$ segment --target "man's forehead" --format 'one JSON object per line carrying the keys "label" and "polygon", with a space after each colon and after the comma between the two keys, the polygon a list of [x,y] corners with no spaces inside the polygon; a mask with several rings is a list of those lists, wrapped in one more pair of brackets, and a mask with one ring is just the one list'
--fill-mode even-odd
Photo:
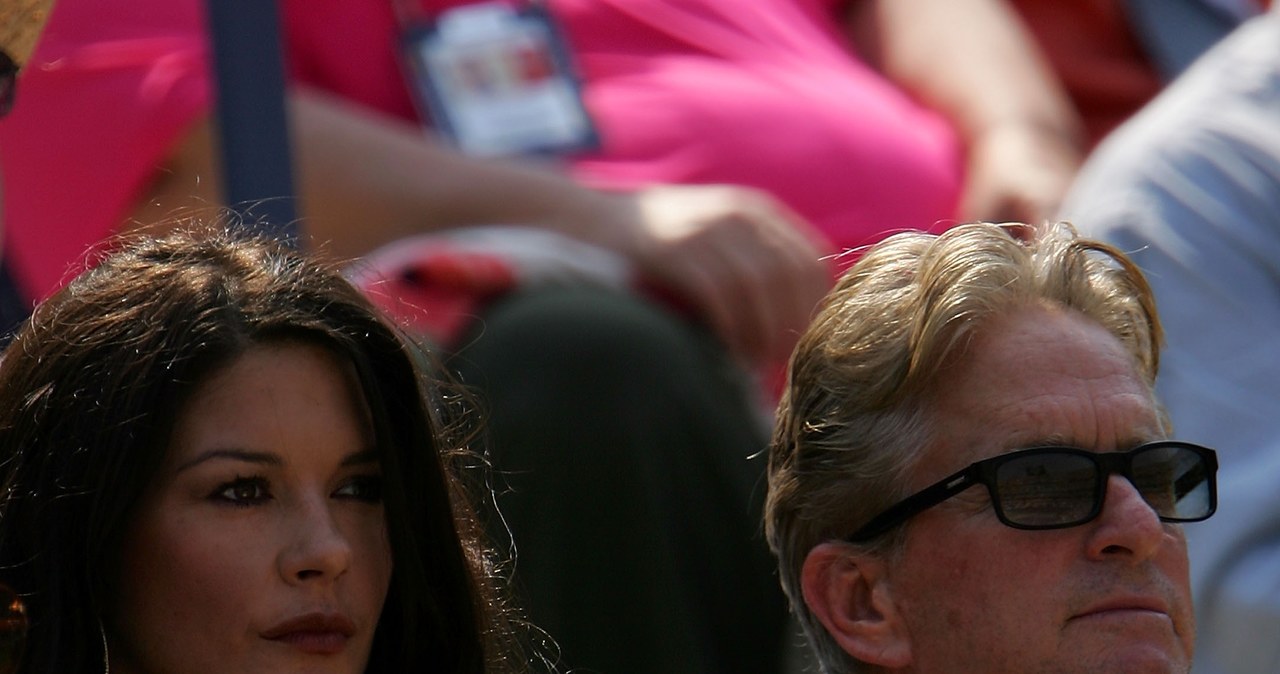
{"label": "man's forehead", "polygon": [[964,353],[941,374],[927,404],[938,443],[973,460],[1021,448],[1049,445],[1067,445],[1102,451],[1122,449],[1162,435],[1153,394],[1139,374],[1133,357],[1120,341],[1095,322],[1074,311],[1036,306],[1017,309],[992,319],[975,332]]}

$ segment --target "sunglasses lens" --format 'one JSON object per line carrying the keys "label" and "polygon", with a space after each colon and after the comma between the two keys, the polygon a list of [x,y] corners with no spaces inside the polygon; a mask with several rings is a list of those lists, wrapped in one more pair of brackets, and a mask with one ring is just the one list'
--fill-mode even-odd
{"label": "sunglasses lens", "polygon": [[1036,528],[1068,526],[1088,519],[1093,513],[1100,485],[1097,465],[1087,457],[1074,454],[1049,452],[1016,457],[1000,465],[996,473],[998,500],[997,506],[1006,521],[1015,525]]}
{"label": "sunglasses lens", "polygon": [[1157,446],[1138,453],[1133,457],[1132,470],[1132,481],[1148,503],[1162,519],[1173,521],[1193,521],[1207,518],[1212,512],[1211,478],[1209,465],[1199,453],[1187,447],[1175,446]]}

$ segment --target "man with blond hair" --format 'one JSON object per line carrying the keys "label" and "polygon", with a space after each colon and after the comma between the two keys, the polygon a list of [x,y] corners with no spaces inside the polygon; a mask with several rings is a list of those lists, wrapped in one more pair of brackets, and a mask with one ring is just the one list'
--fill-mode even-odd
{"label": "man with blond hair", "polygon": [[1186,547],[1179,523],[1207,519],[1216,508],[1215,452],[1172,439],[1153,392],[1161,333],[1149,287],[1127,257],[1106,245],[1078,238],[1070,227],[974,224],[958,227],[940,236],[901,233],[870,249],[828,295],[793,356],[770,452],[766,530],[786,590],[824,672],[1124,673],[1189,671],[1195,636]]}

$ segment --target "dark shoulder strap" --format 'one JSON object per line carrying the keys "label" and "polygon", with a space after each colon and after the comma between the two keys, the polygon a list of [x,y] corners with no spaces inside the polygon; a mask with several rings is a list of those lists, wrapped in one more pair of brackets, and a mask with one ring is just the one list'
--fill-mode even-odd
{"label": "dark shoulder strap", "polygon": [[217,121],[221,139],[221,153],[227,203],[242,215],[245,222],[256,225],[283,239],[296,242],[297,227],[285,104],[285,83],[278,4],[273,0],[206,0],[213,47],[215,77],[217,84]]}

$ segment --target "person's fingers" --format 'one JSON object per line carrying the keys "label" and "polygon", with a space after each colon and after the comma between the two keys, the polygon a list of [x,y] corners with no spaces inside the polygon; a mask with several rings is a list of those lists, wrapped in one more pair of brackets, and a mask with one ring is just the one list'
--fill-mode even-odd
{"label": "person's fingers", "polygon": [[735,305],[739,295],[726,284],[727,273],[723,268],[717,252],[691,247],[684,247],[670,252],[665,257],[659,278],[692,306],[710,329],[731,351],[740,352],[741,346],[736,342],[740,331],[737,321],[741,309]]}
{"label": "person's fingers", "polygon": [[766,285],[768,290],[767,300],[772,308],[772,337],[764,355],[768,359],[785,358],[811,317],[814,308],[829,288],[833,279],[829,258],[830,249],[824,238],[807,222],[777,201],[764,205],[769,209],[765,216],[775,224],[766,254],[768,269]]}
{"label": "person's fingers", "polygon": [[960,208],[960,217],[965,220],[1038,222],[1053,217],[1059,203],[1072,181],[1081,161],[1079,150],[1058,135],[1041,133],[1034,127],[1024,127],[1015,125],[1001,128],[971,142],[968,173]]}
{"label": "person's fingers", "polygon": [[721,276],[720,280],[725,289],[727,304],[732,312],[730,328],[733,332],[730,339],[735,351],[749,362],[759,362],[773,356],[772,351],[783,337],[779,334],[784,328],[780,322],[786,311],[785,287],[791,281],[777,272],[779,265],[773,251],[754,242],[750,245],[721,245],[714,254]]}
{"label": "person's fingers", "polygon": [[733,222],[719,231],[723,241],[718,247],[723,250],[741,299],[742,313],[735,325],[743,332],[736,340],[743,354],[755,362],[768,362],[785,357],[829,280],[821,259],[823,255],[814,240],[819,238],[807,222],[775,200],[760,192],[739,189],[730,193],[735,209],[732,214]]}
{"label": "person's fingers", "polygon": [[806,221],[763,192],[731,186],[661,187],[645,193],[639,204],[652,240],[641,260],[650,273],[690,301],[730,349],[752,363],[784,358],[832,279],[824,257],[828,250],[825,239]]}
{"label": "person's fingers", "polygon": [[775,228],[766,232],[750,245],[721,245],[724,269],[728,269],[726,283],[732,283],[738,298],[734,303],[741,313],[734,325],[740,330],[749,331],[735,340],[754,362],[767,362],[785,358],[809,319],[812,311],[830,284],[831,275],[818,250],[796,232]]}

